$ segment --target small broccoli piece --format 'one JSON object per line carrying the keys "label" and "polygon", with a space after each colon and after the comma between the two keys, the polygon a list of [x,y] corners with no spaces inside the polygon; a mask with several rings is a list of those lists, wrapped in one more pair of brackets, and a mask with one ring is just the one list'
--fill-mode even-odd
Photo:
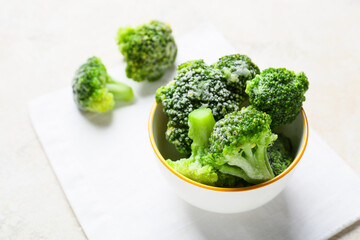
{"label": "small broccoli piece", "polygon": [[[177,73],[174,79],[169,84],[158,89],[156,93],[155,98],[158,103],[162,103],[165,115],[169,118],[168,127],[166,134],[167,140],[174,144],[179,152],[187,154],[191,153],[191,140],[188,136],[188,117],[189,113],[198,108],[210,108],[216,121],[222,118],[229,113],[240,110],[241,105],[245,99],[244,87],[242,81],[230,81],[226,78],[224,73],[218,67],[222,69],[229,68],[236,63],[240,66],[249,66],[249,72],[256,72],[255,67],[248,62],[241,65],[240,60],[231,62],[229,61],[237,58],[245,59],[245,57],[231,58],[231,56],[226,56],[231,60],[226,61],[225,57],[219,60],[217,67],[206,65],[203,60],[197,60],[185,62],[178,66]],[[242,55],[233,55],[236,56],[244,56]]]}
{"label": "small broccoli piece", "polygon": [[131,78],[136,81],[145,81],[143,80],[153,81],[161,78],[167,69],[174,64],[177,53],[177,47],[173,38],[171,29],[169,25],[158,21],[153,20],[149,24],[145,24],[134,28],[129,27],[119,28],[116,40],[120,51],[123,55],[127,63],[126,70],[126,74],[128,78]]}
{"label": "small broccoli piece", "polygon": [[239,54],[235,54],[231,55],[228,55],[220,58],[213,66],[219,69],[223,72],[224,76],[228,81],[228,83],[240,92],[243,93],[243,98],[246,99],[247,95],[245,94],[246,82],[249,80],[253,79],[256,75],[260,73],[258,66],[254,64],[248,56]]}
{"label": "small broccoli piece", "polygon": [[131,101],[134,97],[133,91],[130,87],[123,83],[118,82],[114,80],[109,76],[105,67],[99,57],[90,57],[76,72],[72,84],[73,94],[75,102],[80,109],[93,112],[105,112],[113,109],[116,100]]}
{"label": "small broccoli piece", "polygon": [[270,115],[272,120],[271,128],[273,129],[279,126],[292,122],[301,110],[302,104],[305,100],[305,96],[304,95],[308,88],[309,84],[307,77],[303,72],[297,74],[284,68],[273,69],[275,68],[270,68],[263,71],[253,79],[247,82],[246,92],[249,96],[250,103],[257,109]]}
{"label": "small broccoli piece", "polygon": [[189,136],[193,141],[191,146],[192,150],[192,154],[189,158],[185,158],[175,161],[167,160],[167,163],[178,172],[191,179],[198,182],[209,185],[227,187],[234,187],[239,183],[239,179],[236,177],[224,174],[217,171],[214,160],[208,150],[209,144],[209,139],[215,123],[215,120],[210,109],[202,108],[190,112],[189,116]]}
{"label": "small broccoli piece", "polygon": [[285,169],[289,167],[293,160],[293,156],[291,153],[291,144],[290,139],[281,134],[277,135],[279,136],[277,140],[273,143],[273,145],[268,148],[267,151],[268,156],[271,168],[276,176],[283,172]]}
{"label": "small broccoli piece", "polygon": [[210,152],[214,154],[214,157],[217,164],[221,165],[219,170],[224,173],[240,177],[250,183],[257,184],[268,180],[275,177],[267,157],[267,148],[276,140],[277,135],[272,133],[270,128],[271,120],[270,116],[253,108],[255,107],[250,106],[239,111],[231,113],[227,115],[216,123],[210,139]]}

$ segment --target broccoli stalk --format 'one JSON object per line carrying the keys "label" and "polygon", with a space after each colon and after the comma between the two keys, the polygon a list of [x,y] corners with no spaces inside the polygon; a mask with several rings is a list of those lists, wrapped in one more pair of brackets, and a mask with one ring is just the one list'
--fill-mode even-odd
{"label": "broccoli stalk", "polygon": [[132,89],[127,85],[123,83],[111,79],[105,86],[114,97],[117,100],[125,101],[129,101],[133,100],[134,96]]}
{"label": "broccoli stalk", "polygon": [[267,148],[277,139],[277,135],[272,133],[270,128],[271,120],[270,116],[250,106],[239,111],[231,113],[216,123],[210,139],[210,150],[214,155],[216,163],[220,166],[219,170],[224,173],[233,175],[242,178],[248,182],[256,184],[266,181],[274,177],[267,155]]}
{"label": "broccoli stalk", "polygon": [[268,180],[274,177],[274,174],[271,167],[267,157],[267,151],[268,145],[272,143],[273,139],[270,137],[261,136],[260,138],[265,139],[265,142],[260,143],[253,143],[257,141],[255,140],[251,141],[252,143],[245,143],[238,147],[225,147],[223,154],[223,161],[228,164],[220,166],[220,171],[224,173],[231,174],[242,178],[248,182],[253,183],[257,183]]}
{"label": "broccoli stalk", "polygon": [[191,147],[193,155],[197,155],[207,153],[207,149],[209,145],[209,139],[212,132],[215,124],[215,120],[210,109],[203,108],[192,111],[189,115],[189,123],[188,121],[189,129],[189,136],[193,141]]}
{"label": "broccoli stalk", "polygon": [[72,84],[73,94],[75,102],[80,109],[93,112],[105,112],[114,108],[115,100],[130,101],[135,97],[131,88],[125,84],[114,80],[108,75],[106,68],[98,57],[91,57],[82,65],[79,68],[76,72]]}
{"label": "broccoli stalk", "polygon": [[191,144],[192,153],[190,157],[181,159],[177,161],[167,160],[167,163],[178,172],[187,177],[198,182],[203,183],[209,185],[214,185],[218,180],[218,176],[215,168],[208,164],[207,165],[209,155],[208,154],[209,139],[212,131],[215,124],[215,120],[210,109],[201,108],[193,111],[189,114],[189,118],[188,122],[189,126],[189,136],[193,141],[192,146]]}

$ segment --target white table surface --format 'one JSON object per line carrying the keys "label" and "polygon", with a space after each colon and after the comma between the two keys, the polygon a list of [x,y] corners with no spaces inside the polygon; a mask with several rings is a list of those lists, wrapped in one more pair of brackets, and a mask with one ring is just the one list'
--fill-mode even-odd
{"label": "white table surface", "polygon": [[[324,139],[360,175],[360,163],[357,152],[360,147],[360,43],[360,2],[355,0],[335,1],[261,1],[118,1],[52,1],[40,0],[24,1],[14,0],[10,1],[0,0],[0,169],[0,239],[86,239],[67,201],[36,136],[29,119],[27,109],[27,102],[37,96],[57,90],[69,85],[75,70],[88,57],[94,55],[100,56],[109,69],[123,60],[113,39],[119,26],[141,24],[154,18],[168,22],[172,25],[175,37],[180,36],[206,21],[212,24],[242,53],[248,54],[261,69],[272,66],[277,67],[285,67],[298,71],[304,71],[310,79],[310,89],[306,94],[307,100],[304,106],[311,125]],[[360,239],[360,221],[333,238],[334,239]]]}

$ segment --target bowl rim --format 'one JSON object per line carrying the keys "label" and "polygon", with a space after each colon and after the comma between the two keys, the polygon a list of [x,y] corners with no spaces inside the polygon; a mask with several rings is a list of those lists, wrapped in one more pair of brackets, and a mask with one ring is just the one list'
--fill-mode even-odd
{"label": "bowl rim", "polygon": [[237,188],[231,188],[217,187],[203,184],[195,181],[186,177],[179,173],[175,170],[169,165],[161,154],[155,143],[155,140],[153,134],[153,119],[155,111],[158,105],[156,100],[152,106],[149,118],[148,125],[148,131],[151,145],[156,155],[163,165],[171,172],[182,180],[193,185],[204,189],[223,192],[240,192],[258,189],[266,186],[275,182],[276,182],[288,174],[298,163],[302,157],[305,151],[307,145],[309,134],[309,127],[307,118],[304,110],[302,107],[300,112],[302,116],[303,120],[304,128],[304,132],[300,150],[295,158],[288,168],[280,174],[273,178],[267,181],[253,186]]}

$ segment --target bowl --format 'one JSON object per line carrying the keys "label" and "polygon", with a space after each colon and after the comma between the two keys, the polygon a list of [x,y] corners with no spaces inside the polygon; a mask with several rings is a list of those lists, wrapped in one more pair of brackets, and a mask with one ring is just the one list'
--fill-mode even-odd
{"label": "bowl", "polygon": [[259,207],[265,204],[274,198],[284,189],[305,151],[308,139],[308,122],[303,108],[293,123],[280,127],[274,132],[284,132],[287,137],[290,138],[293,148],[296,157],[288,168],[279,175],[274,178],[263,183],[248,187],[238,188],[225,188],[206,185],[192,180],[182,175],[169,166],[165,159],[176,160],[186,156],[179,153],[172,144],[165,139],[165,133],[167,126],[168,119],[163,112],[163,106],[155,102],[152,107],[149,119],[148,126],[150,141],[156,157],[160,169],[165,179],[173,190],[183,199],[192,205],[205,210],[221,213],[237,213],[251,210]]}

